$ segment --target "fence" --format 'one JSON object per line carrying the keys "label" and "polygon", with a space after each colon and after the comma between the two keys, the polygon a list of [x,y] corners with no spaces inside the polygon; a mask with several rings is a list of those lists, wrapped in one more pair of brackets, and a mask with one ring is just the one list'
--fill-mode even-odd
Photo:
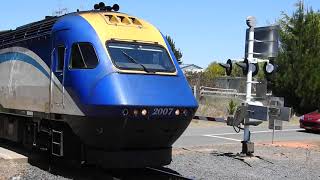
{"label": "fence", "polygon": [[[246,93],[238,92],[238,90],[234,89],[230,89],[216,88],[210,87],[200,86],[199,90],[196,85],[192,88],[194,94],[197,99],[208,96],[223,97],[234,98],[245,99],[246,95]],[[254,99],[258,99],[261,97],[256,97],[256,95],[254,92],[252,95]],[[266,96],[268,97],[272,96],[272,93],[267,93]]]}

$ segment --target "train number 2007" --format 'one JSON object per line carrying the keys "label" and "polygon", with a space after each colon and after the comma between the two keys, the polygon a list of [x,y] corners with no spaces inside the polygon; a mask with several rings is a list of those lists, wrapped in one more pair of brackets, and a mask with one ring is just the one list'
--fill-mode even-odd
{"label": "train number 2007", "polygon": [[155,108],[153,111],[152,115],[154,116],[165,115],[169,115],[170,116],[172,114],[173,110],[173,108]]}

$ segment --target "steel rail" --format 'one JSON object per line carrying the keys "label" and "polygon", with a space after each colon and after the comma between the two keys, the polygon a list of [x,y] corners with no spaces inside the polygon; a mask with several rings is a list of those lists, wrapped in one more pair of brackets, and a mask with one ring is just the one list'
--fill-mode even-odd
{"label": "steel rail", "polygon": [[163,170],[155,168],[150,167],[146,167],[146,169],[160,173],[167,175],[172,176],[173,179],[171,180],[192,180],[191,178],[185,177],[179,174],[177,174]]}

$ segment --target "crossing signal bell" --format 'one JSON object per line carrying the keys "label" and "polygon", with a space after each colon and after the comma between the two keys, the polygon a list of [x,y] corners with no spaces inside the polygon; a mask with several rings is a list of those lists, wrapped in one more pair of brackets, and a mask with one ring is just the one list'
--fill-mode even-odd
{"label": "crossing signal bell", "polygon": [[219,65],[224,68],[225,68],[227,76],[230,76],[232,72],[232,63],[231,59],[228,59],[226,63],[227,64],[219,63]]}

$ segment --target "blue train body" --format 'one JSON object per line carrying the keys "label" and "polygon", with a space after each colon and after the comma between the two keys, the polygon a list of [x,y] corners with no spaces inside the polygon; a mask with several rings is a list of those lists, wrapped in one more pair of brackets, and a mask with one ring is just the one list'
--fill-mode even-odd
{"label": "blue train body", "polygon": [[[190,88],[165,37],[155,28],[150,24],[140,19],[125,14],[101,11],[90,11],[69,14],[61,17],[51,17],[39,22],[24,26],[13,31],[0,33],[0,85],[2,98],[0,98],[3,127],[12,127],[12,133],[3,133],[2,137],[50,151],[54,156],[79,159],[92,163],[98,163],[108,167],[130,167],[161,166],[171,162],[171,146],[187,127],[191,120],[198,106]],[[144,60],[137,62],[142,53],[153,60]],[[114,58],[116,53],[121,54],[121,58]],[[97,59],[91,66],[90,61]]]}

